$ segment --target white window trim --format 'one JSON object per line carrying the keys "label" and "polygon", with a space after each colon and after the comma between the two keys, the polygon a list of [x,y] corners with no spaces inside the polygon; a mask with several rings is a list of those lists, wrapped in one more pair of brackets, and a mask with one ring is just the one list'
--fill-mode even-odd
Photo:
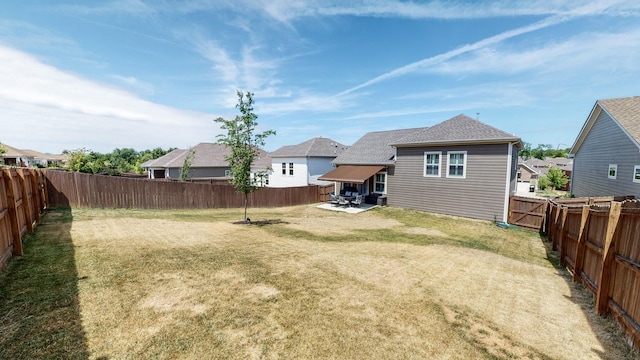
{"label": "white window trim", "polygon": [[636,179],[636,173],[639,169],[640,171],[640,165],[634,165],[633,178],[633,182],[636,183],[640,183],[640,179]]}
{"label": "white window trim", "polygon": [[[424,151],[423,177],[441,177],[442,171],[442,151]],[[427,161],[427,155],[438,155],[438,171],[437,175],[429,174],[428,175],[426,171],[427,169],[427,165],[436,165],[434,164],[428,164]]]}
{"label": "white window trim", "polygon": [[[373,178],[374,186],[373,188],[374,192],[374,193],[383,194],[387,194],[387,181],[388,175],[387,177],[387,172],[379,172],[375,174]],[[380,182],[377,182],[376,179],[376,175],[378,175],[379,174],[384,174],[384,191],[381,193],[380,193],[376,191],[376,187],[375,185]]]}
{"label": "white window trim", "polygon": [[[608,168],[608,172],[607,173],[608,179],[616,179],[617,177],[617,164],[609,164]],[[614,170],[615,174],[613,176],[611,175],[610,174],[612,168],[614,168]]]}
{"label": "white window trim", "polygon": [[[467,162],[467,151],[449,151],[447,153],[446,178],[451,178],[464,179],[466,178]],[[450,167],[450,163],[451,155],[455,155],[456,154],[462,154],[464,155],[463,160],[464,160],[462,165],[463,167],[463,175],[461,176],[454,175],[450,175],[449,171]]]}
{"label": "white window trim", "polygon": [[287,171],[287,164],[286,162],[282,162],[281,169],[282,170],[281,173],[282,176],[286,176],[288,172]]}

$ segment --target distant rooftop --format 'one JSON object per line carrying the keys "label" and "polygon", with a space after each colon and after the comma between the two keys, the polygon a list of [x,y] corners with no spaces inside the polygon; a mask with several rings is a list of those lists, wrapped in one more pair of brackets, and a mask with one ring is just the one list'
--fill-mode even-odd
{"label": "distant rooftop", "polygon": [[296,145],[284,146],[268,154],[272,157],[336,157],[345,151],[348,147],[336,141],[329,138],[317,137]]}

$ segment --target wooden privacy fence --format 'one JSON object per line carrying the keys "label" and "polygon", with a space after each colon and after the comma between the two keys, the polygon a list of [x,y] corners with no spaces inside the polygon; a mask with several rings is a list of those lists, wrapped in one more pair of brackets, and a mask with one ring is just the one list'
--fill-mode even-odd
{"label": "wooden privacy fence", "polygon": [[[235,188],[230,185],[184,182],[157,181],[145,179],[137,179],[87,174],[72,172],[45,170],[50,207],[81,207],[167,209],[226,208],[242,208],[244,204],[244,195],[237,192]],[[322,187],[311,185],[312,186],[285,188],[261,188],[248,196],[250,207],[281,207],[315,203],[322,201],[320,196]]]}
{"label": "wooden privacy fence", "polygon": [[[549,216],[553,210],[548,208],[548,204],[550,200],[543,198],[537,198],[517,196],[511,196],[509,202],[508,223],[520,227],[545,233],[554,232],[553,226],[549,221]],[[612,201],[619,201],[632,200],[635,196],[618,196],[614,197],[608,197],[562,198],[552,200],[554,203],[567,206],[574,205],[572,206],[599,204],[608,204]]]}
{"label": "wooden privacy fence", "polygon": [[23,255],[22,240],[24,235],[33,231],[34,225],[40,221],[40,215],[47,206],[47,198],[44,185],[45,181],[42,171],[29,169],[2,167],[0,171],[0,269],[4,267],[11,256],[19,256]]}
{"label": "wooden privacy fence", "polygon": [[585,205],[563,204],[551,201],[549,205],[549,236],[554,248],[559,250],[561,264],[566,266],[572,272],[574,281],[582,283],[595,294],[597,312],[601,315],[611,314],[624,328],[629,338],[636,346],[640,347],[640,202],[633,200],[619,202],[610,200],[607,205],[583,204]]}

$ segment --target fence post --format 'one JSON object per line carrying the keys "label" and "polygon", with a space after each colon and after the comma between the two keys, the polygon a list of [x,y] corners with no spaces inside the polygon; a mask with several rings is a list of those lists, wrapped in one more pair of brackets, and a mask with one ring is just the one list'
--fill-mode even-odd
{"label": "fence post", "polygon": [[582,275],[583,260],[586,243],[585,245],[586,238],[588,231],[588,227],[587,225],[589,217],[589,213],[590,207],[587,205],[583,205],[582,208],[581,220],[578,240],[577,244],[577,248],[573,278],[574,281],[577,282],[581,279]]}
{"label": "fence post", "polygon": [[32,209],[34,216],[36,224],[40,222],[40,215],[41,211],[40,206],[41,201],[40,200],[40,194],[38,190],[37,183],[37,174],[36,170],[30,169],[29,171],[31,175],[30,185],[32,193]]}
{"label": "fence post", "polygon": [[566,232],[565,222],[567,217],[568,209],[566,206],[562,206],[560,210],[561,211],[559,229],[559,235],[557,241],[559,249],[560,255],[560,265],[566,265],[565,260],[565,254],[566,250],[565,250],[563,245]]}
{"label": "fence post", "polygon": [[621,211],[621,202],[611,202],[606,230],[605,235],[605,239],[603,253],[602,269],[599,275],[598,288],[596,296],[596,310],[599,315],[606,315],[608,310],[609,290],[612,278],[612,265],[614,260],[615,246],[613,242],[615,231],[617,227]]}
{"label": "fence post", "polygon": [[10,230],[12,234],[13,246],[12,254],[15,256],[22,256],[23,254],[21,238],[20,231],[20,227],[18,221],[17,209],[15,196],[13,178],[10,169],[6,168],[3,169],[5,185],[5,189],[7,194],[8,209],[9,213]]}
{"label": "fence post", "polygon": [[27,187],[28,185],[25,179],[24,173],[24,169],[17,169],[17,172],[19,180],[22,184],[21,189],[22,187],[22,201],[23,213],[24,213],[27,230],[28,234],[33,232],[33,224],[31,214],[31,207],[32,205],[28,198]]}
{"label": "fence post", "polygon": [[38,170],[38,185],[42,201],[40,211],[45,211],[43,210],[49,207],[49,193],[47,190],[47,179],[42,170]]}

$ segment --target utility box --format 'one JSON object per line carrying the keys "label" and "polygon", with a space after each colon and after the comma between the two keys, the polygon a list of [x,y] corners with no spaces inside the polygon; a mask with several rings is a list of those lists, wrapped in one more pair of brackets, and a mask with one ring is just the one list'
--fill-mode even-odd
{"label": "utility box", "polygon": [[386,195],[382,195],[377,198],[377,205],[382,206],[386,206],[387,204],[387,197]]}

